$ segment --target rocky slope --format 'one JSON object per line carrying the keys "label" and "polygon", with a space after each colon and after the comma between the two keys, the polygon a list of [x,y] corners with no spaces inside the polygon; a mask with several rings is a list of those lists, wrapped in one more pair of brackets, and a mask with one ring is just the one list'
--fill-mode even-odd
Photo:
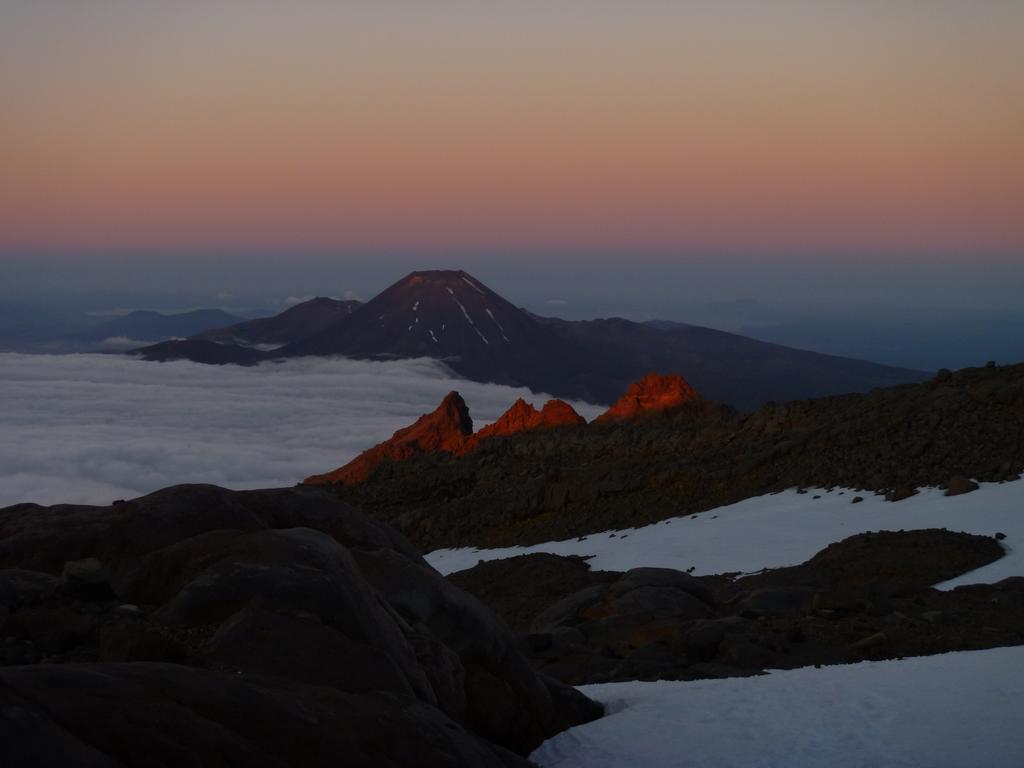
{"label": "rocky slope", "polygon": [[437,454],[415,457],[398,465],[384,464],[365,484],[336,490],[348,502],[398,527],[425,551],[444,546],[501,546],[532,543],[633,526],[706,509],[788,487],[810,486],[859,488],[900,497],[923,485],[944,486],[962,477],[993,481],[1016,477],[1024,467],[1024,365],[944,371],[927,383],[877,390],[872,393],[768,405],[749,415],[702,400],[693,400],[660,417],[630,422],[570,426],[546,432],[528,432],[481,443],[478,449],[460,458]]}
{"label": "rocky slope", "polygon": [[352,485],[364,482],[369,478],[379,465],[385,462],[401,462],[425,453],[442,452],[452,455],[463,455],[466,451],[473,428],[467,405],[460,395],[453,391],[448,394],[434,411],[421,417],[411,425],[395,432],[390,439],[369,449],[347,464],[330,472],[305,478],[304,483],[308,485],[322,485],[337,484]]}
{"label": "rocky slope", "polygon": [[596,422],[615,422],[628,421],[668,411],[699,399],[698,393],[679,375],[664,375],[651,372],[630,385],[625,394],[615,401],[607,411],[597,417]]}
{"label": "rocky slope", "polygon": [[522,432],[550,429],[555,427],[576,426],[585,423],[585,419],[581,416],[569,405],[563,401],[555,399],[547,401],[539,411],[531,404],[520,398],[497,420],[473,435],[473,446],[478,445],[480,441],[496,437],[506,436]]}
{"label": "rocky slope", "polygon": [[326,297],[317,297],[297,304],[272,317],[255,319],[206,331],[195,335],[196,339],[255,347],[275,347],[293,343],[323,330],[342,318],[351,314],[363,303],[355,300],[339,300]]}
{"label": "rocky slope", "polygon": [[348,766],[405,766],[413,754],[420,766],[526,766],[521,757],[560,729],[600,716],[600,708],[572,690],[531,670],[505,624],[475,599],[435,573],[401,535],[314,488],[234,492],[210,486],[179,486],[107,507],[19,505],[0,510],[0,729],[11,764],[142,765],[163,764],[328,765],[343,757]]}
{"label": "rocky slope", "polygon": [[330,472],[306,478],[303,482],[309,485],[355,485],[367,481],[381,464],[388,462],[402,462],[414,457],[432,453],[462,456],[478,448],[483,441],[528,431],[541,431],[559,427],[579,425],[586,422],[571,406],[559,400],[549,400],[540,411],[520,398],[495,422],[474,434],[467,404],[458,393],[453,391],[449,393],[435,411],[420,417],[413,425],[399,430],[388,440],[369,449],[344,466]]}
{"label": "rocky slope", "polygon": [[637,568],[624,573],[591,571],[581,559],[538,554],[487,562],[448,577],[498,611],[519,634],[522,647],[538,669],[573,684],[635,679],[690,679],[755,674],[764,670],[920,655],[1024,643],[1024,579],[1015,578],[991,585],[971,585],[944,592],[929,587],[1001,557],[1004,553],[996,539],[941,530],[865,533],[832,545],[802,565],[737,579],[734,574],[698,577],[670,569]]}

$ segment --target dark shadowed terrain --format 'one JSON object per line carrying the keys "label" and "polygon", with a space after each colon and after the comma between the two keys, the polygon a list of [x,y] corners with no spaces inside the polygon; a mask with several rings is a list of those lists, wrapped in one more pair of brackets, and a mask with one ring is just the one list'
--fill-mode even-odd
{"label": "dark shadowed terrain", "polygon": [[459,458],[439,453],[381,464],[367,482],[335,489],[344,500],[400,529],[425,551],[450,546],[505,546],[568,538],[609,529],[630,527],[707,509],[773,491],[802,486],[860,488],[899,497],[922,485],[943,486],[964,477],[993,481],[1015,478],[1024,468],[1024,365],[944,371],[928,382],[879,390],[870,393],[768,405],[749,415],[702,400],[647,419],[616,424],[594,424],[512,435],[484,442],[477,451]]}

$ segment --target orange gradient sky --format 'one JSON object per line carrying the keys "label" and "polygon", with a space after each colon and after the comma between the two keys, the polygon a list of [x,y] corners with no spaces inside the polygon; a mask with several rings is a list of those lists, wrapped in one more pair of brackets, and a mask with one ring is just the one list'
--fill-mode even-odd
{"label": "orange gradient sky", "polygon": [[640,249],[654,252],[933,253],[1020,259],[1024,243],[1024,2],[633,2],[299,2],[14,0],[0,7],[0,255],[30,251],[318,248],[322,249]]}

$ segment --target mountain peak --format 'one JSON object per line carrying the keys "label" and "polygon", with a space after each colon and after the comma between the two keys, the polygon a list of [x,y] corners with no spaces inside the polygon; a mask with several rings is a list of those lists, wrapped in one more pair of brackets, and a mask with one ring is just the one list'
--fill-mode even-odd
{"label": "mountain peak", "polygon": [[417,288],[422,289],[468,288],[484,296],[490,292],[481,282],[463,270],[421,270],[412,272],[391,287]]}
{"label": "mountain peak", "polygon": [[424,270],[410,273],[334,325],[284,350],[283,356],[310,354],[340,354],[351,357],[407,358],[428,357],[444,360],[458,372],[470,378],[486,376],[489,381],[513,384],[512,370],[524,360],[551,368],[557,360],[546,358],[554,342],[548,331],[464,270]]}
{"label": "mountain peak", "polygon": [[351,485],[366,481],[378,465],[385,461],[399,461],[421,454],[441,451],[460,455],[465,452],[468,438],[472,433],[472,423],[466,403],[458,392],[453,391],[448,393],[435,410],[421,417],[411,425],[395,432],[390,439],[366,451],[344,466],[329,473],[309,477],[303,483],[314,485],[341,484]]}
{"label": "mountain peak", "polygon": [[387,460],[398,461],[425,453],[444,452],[459,456],[476,449],[483,439],[526,431],[586,423],[584,419],[568,404],[560,400],[549,400],[539,412],[533,405],[520,398],[494,423],[474,434],[467,405],[458,392],[451,391],[434,411],[421,417],[411,426],[396,431],[390,439],[366,451],[346,465],[331,472],[306,478],[303,483],[315,485],[343,484],[352,485],[367,481],[378,465]]}
{"label": "mountain peak", "polygon": [[514,433],[555,427],[581,424],[585,423],[585,419],[576,412],[569,404],[557,399],[549,400],[540,411],[520,397],[501,417],[488,426],[481,429],[473,436],[474,442],[498,436],[509,435]]}
{"label": "mountain peak", "polygon": [[700,399],[699,395],[679,374],[665,375],[651,372],[630,385],[626,393],[621,397],[604,413],[597,417],[596,422],[609,422],[631,420],[647,414],[659,412],[674,408],[689,402]]}

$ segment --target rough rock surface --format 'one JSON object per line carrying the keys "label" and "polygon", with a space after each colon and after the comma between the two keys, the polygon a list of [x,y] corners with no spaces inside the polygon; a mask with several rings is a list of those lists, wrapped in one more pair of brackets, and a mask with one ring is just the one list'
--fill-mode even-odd
{"label": "rough rock surface", "polygon": [[663,375],[652,372],[630,385],[626,393],[621,397],[605,412],[596,418],[596,422],[610,422],[630,420],[676,408],[687,403],[699,399],[698,393],[679,375]]}
{"label": "rough rock surface", "polygon": [[369,478],[378,465],[386,461],[401,461],[421,454],[441,451],[460,456],[466,451],[468,439],[473,430],[471,418],[466,404],[461,395],[454,391],[449,393],[435,411],[420,417],[414,424],[399,430],[388,440],[364,452],[351,462],[340,468],[328,473],[309,477],[304,482],[310,485],[322,485],[336,483],[352,485],[363,482]]}
{"label": "rough rock surface", "polygon": [[434,707],[413,699],[380,692],[358,696],[332,687],[303,685],[281,678],[226,673],[161,663],[107,664],[87,663],[0,668],[0,733],[5,766],[80,766],[87,767],[236,765],[262,767],[358,765],[362,768],[404,768],[415,754],[415,764],[440,768],[527,768],[527,760],[478,738]]}
{"label": "rough rock surface", "polygon": [[568,404],[563,401],[555,399],[547,401],[540,411],[520,398],[496,421],[480,430],[473,436],[472,447],[476,447],[480,441],[495,437],[510,435],[521,432],[584,424],[585,420]]}
{"label": "rough rock surface", "polygon": [[925,486],[944,486],[957,476],[980,481],[1010,480],[1024,470],[1024,365],[965,369],[923,384],[903,386],[856,395],[770,405],[746,416],[701,399],[660,415],[639,420],[518,434],[485,442],[461,459],[438,454],[416,457],[397,466],[382,466],[369,482],[337,492],[350,503],[399,528],[424,551],[447,546],[495,546],[524,545],[641,525],[792,487],[842,487],[887,493]]}
{"label": "rough rock surface", "polygon": [[577,426],[587,423],[571,406],[561,400],[549,400],[540,411],[520,398],[497,421],[474,434],[468,408],[459,393],[450,392],[435,411],[420,418],[412,425],[398,431],[388,440],[366,451],[349,463],[331,472],[306,478],[303,483],[311,485],[353,485],[365,482],[383,462],[400,462],[420,455],[439,452],[454,456],[462,456],[478,448],[482,441],[529,431],[541,431],[558,427]]}
{"label": "rough rock surface", "polygon": [[589,571],[582,559],[534,554],[484,563],[448,577],[502,614],[519,634],[521,646],[537,668],[570,684],[636,679],[688,679],[756,674],[766,668],[784,668],[926,654],[1024,643],[1024,579],[1008,579],[997,584],[965,586],[945,593],[929,586],[1001,557],[1004,551],[995,539],[937,530],[861,534],[832,545],[802,565],[740,578],[730,575],[695,577],[672,569],[640,568],[623,573]]}
{"label": "rough rock surface", "polygon": [[[209,764],[228,754],[239,762],[263,765],[321,764],[311,757],[316,740],[346,749],[346,765],[402,765],[403,750],[425,765],[520,765],[505,749],[524,755],[558,730],[600,716],[600,706],[531,669],[507,626],[479,601],[436,574],[400,534],[341,503],[324,490],[311,487],[235,492],[209,486],[178,486],[107,507],[19,505],[0,510],[0,665],[31,665],[0,671],[1,733],[23,728],[81,752],[82,764],[148,764],[141,756],[150,732],[175,743],[165,764]],[[14,741],[30,765],[48,746],[34,747],[27,736]],[[340,731],[316,735],[341,722]]]}

